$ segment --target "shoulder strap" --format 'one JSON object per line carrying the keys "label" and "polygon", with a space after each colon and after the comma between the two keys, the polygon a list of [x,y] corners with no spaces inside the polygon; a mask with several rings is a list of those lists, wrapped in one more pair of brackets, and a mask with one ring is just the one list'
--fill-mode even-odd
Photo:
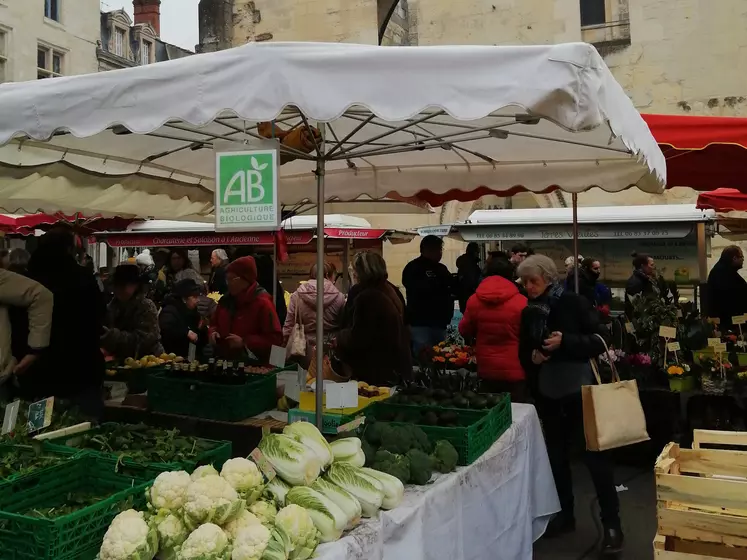
{"label": "shoulder strap", "polygon": [[[617,369],[613,361],[609,357],[609,349],[606,342],[602,336],[595,332],[593,336],[595,336],[600,339],[604,347],[607,354],[610,366],[612,373],[612,382],[615,383],[620,381]],[[599,374],[599,368],[597,362],[595,358],[591,358],[590,363],[593,372],[595,376],[597,383],[601,385],[602,383],[601,378]]]}

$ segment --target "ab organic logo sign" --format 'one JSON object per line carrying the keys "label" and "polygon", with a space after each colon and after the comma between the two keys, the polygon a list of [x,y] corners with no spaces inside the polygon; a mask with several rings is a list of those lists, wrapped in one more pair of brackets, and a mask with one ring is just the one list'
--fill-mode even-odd
{"label": "ab organic logo sign", "polygon": [[227,229],[265,229],[278,227],[277,182],[277,153],[273,149],[261,151],[227,152],[216,154],[216,227]]}

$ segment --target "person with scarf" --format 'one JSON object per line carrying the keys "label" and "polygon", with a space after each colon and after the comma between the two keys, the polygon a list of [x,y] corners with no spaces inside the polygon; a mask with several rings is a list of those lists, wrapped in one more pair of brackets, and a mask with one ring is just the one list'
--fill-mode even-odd
{"label": "person with scarf", "polygon": [[256,263],[254,257],[246,256],[233,261],[226,269],[226,278],[229,293],[221,298],[215,311],[209,331],[210,342],[215,346],[220,357],[231,360],[251,360],[253,355],[260,362],[264,364],[268,363],[272,346],[282,346],[283,340],[281,325],[270,294],[258,284]]}
{"label": "person with scarf", "polygon": [[660,291],[656,273],[656,266],[653,258],[646,254],[633,253],[633,273],[627,281],[625,295],[625,312],[627,317],[632,320],[634,312],[632,298],[639,295],[648,296],[658,296]]}
{"label": "person with scarf", "polygon": [[391,385],[412,374],[409,332],[404,320],[405,308],[400,293],[389,283],[385,260],[378,254],[371,251],[356,254],[352,263],[357,292],[350,309],[350,326],[339,331],[336,340],[336,354],[352,374],[354,379],[376,385]]}
{"label": "person with scarf", "polygon": [[[529,257],[518,266],[518,271],[529,296],[528,305],[522,313],[519,346],[519,358],[532,383],[537,410],[543,424],[548,454],[562,510],[548,525],[546,536],[550,537],[575,530],[574,499],[570,462],[571,448],[577,446],[585,449],[581,387],[595,382],[589,360],[605,353],[605,344],[601,337],[604,331],[587,299],[562,287],[554,261],[545,255],[535,255]],[[584,452],[584,458],[598,497],[604,534],[602,550],[606,555],[622,550],[623,537],[619,515],[619,503],[614,481],[612,464],[606,452]]]}

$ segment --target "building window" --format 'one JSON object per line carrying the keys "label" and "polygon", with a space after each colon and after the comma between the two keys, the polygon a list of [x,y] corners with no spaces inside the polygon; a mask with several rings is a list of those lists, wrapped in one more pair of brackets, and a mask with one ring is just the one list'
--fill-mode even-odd
{"label": "building window", "polygon": [[60,6],[61,0],[45,0],[45,17],[53,20],[59,22],[60,20]]}
{"label": "building window", "polygon": [[114,54],[121,57],[125,57],[126,55],[125,51],[126,37],[126,32],[119,28],[115,28]]}
{"label": "building window", "polygon": [[0,83],[5,83],[3,82],[9,81],[8,71],[8,36],[5,31],[0,29]]}
{"label": "building window", "polygon": [[584,27],[586,26],[601,25],[606,23],[606,17],[605,0],[580,0],[580,4],[581,26]]}
{"label": "building window", "polygon": [[151,60],[151,53],[152,47],[151,43],[147,41],[143,41],[141,51],[141,64],[145,65],[146,64],[150,64]]}
{"label": "building window", "polygon": [[63,72],[64,54],[60,51],[50,47],[39,45],[37,53],[37,78],[41,79],[61,76]]}

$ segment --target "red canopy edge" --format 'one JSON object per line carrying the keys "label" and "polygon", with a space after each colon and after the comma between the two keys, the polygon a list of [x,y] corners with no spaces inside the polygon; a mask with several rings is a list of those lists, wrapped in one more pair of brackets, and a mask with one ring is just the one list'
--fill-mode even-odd
{"label": "red canopy edge", "polygon": [[734,211],[747,212],[747,195],[736,189],[724,188],[699,194],[697,201],[697,209],[711,209],[717,212],[732,212]]}
{"label": "red canopy edge", "polygon": [[733,117],[642,114],[658,144],[668,146],[680,150],[701,150],[713,145],[734,145],[747,150],[747,118]]}

